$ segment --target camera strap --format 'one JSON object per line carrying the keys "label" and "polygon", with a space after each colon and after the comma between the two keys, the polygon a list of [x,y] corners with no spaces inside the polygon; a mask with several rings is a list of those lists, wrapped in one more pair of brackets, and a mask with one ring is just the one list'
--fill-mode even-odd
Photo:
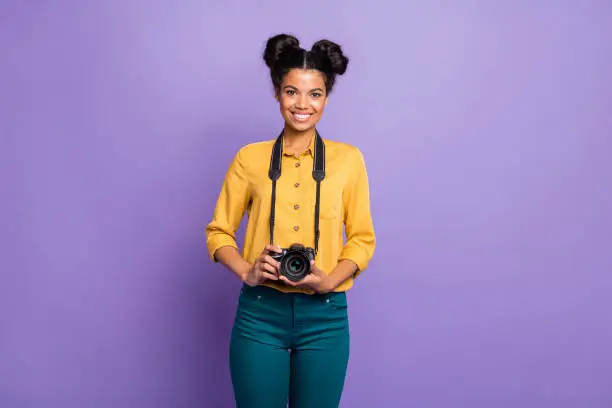
{"label": "camera strap", "polygon": [[[313,178],[316,182],[316,195],[314,227],[314,250],[316,255],[318,251],[318,243],[320,234],[319,229],[320,184],[325,177],[325,146],[323,140],[315,129],[314,152],[313,169],[312,174]],[[270,245],[274,242],[275,207],[276,195],[276,181],[281,177],[281,166],[283,150],[283,131],[276,140],[272,151],[269,172],[269,177],[272,181],[271,209],[270,214]]]}

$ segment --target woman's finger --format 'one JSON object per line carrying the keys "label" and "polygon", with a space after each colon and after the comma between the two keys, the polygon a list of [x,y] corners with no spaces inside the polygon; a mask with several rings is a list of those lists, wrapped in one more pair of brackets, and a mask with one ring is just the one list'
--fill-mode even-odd
{"label": "woman's finger", "polygon": [[273,280],[277,280],[279,279],[277,275],[273,273],[268,273],[270,272],[263,271],[262,273],[262,277],[268,279]]}
{"label": "woman's finger", "polygon": [[280,275],[279,278],[280,280],[289,285],[294,287],[298,287],[303,283],[302,281],[296,282],[290,280],[285,277],[286,276]]}
{"label": "woman's finger", "polygon": [[260,265],[260,270],[262,270],[264,272],[270,273],[276,275],[277,275],[277,268],[272,265],[266,262],[262,262]]}
{"label": "woman's finger", "polygon": [[280,267],[280,263],[272,258],[270,255],[266,255],[262,258],[264,262],[274,266],[276,268]]}

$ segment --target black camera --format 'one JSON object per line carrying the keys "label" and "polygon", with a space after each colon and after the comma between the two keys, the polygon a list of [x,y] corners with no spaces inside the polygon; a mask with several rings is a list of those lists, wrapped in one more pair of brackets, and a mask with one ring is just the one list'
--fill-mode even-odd
{"label": "black camera", "polygon": [[292,244],[289,248],[281,249],[281,253],[275,252],[271,252],[270,255],[272,258],[280,263],[279,273],[294,283],[301,280],[312,271],[311,270],[310,262],[315,259],[315,253],[314,249],[305,247],[300,244]]}

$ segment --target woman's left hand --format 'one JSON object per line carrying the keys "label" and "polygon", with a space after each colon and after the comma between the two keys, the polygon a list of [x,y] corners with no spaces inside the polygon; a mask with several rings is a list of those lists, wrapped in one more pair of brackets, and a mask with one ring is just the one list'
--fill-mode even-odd
{"label": "woman's left hand", "polygon": [[300,288],[307,288],[313,290],[318,293],[326,293],[331,291],[330,282],[329,276],[315,266],[315,262],[311,260],[311,272],[304,277],[301,281],[295,282],[291,281],[284,276],[280,275],[278,279],[282,281],[287,285]]}

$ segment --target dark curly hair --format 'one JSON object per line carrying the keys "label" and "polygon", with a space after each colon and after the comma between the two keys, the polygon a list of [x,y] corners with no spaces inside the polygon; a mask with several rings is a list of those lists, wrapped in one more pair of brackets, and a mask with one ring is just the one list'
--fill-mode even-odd
{"label": "dark curly hair", "polygon": [[349,60],[344,54],[340,46],[332,41],[326,40],[319,40],[312,47],[310,51],[301,48],[297,38],[288,34],[278,34],[268,39],[263,56],[264,61],[270,69],[270,73],[273,85],[278,94],[281,84],[285,76],[290,70],[295,68],[306,69],[314,69],[319,71],[323,74],[327,95],[331,92],[334,86],[337,75],[341,75],[345,73]]}

